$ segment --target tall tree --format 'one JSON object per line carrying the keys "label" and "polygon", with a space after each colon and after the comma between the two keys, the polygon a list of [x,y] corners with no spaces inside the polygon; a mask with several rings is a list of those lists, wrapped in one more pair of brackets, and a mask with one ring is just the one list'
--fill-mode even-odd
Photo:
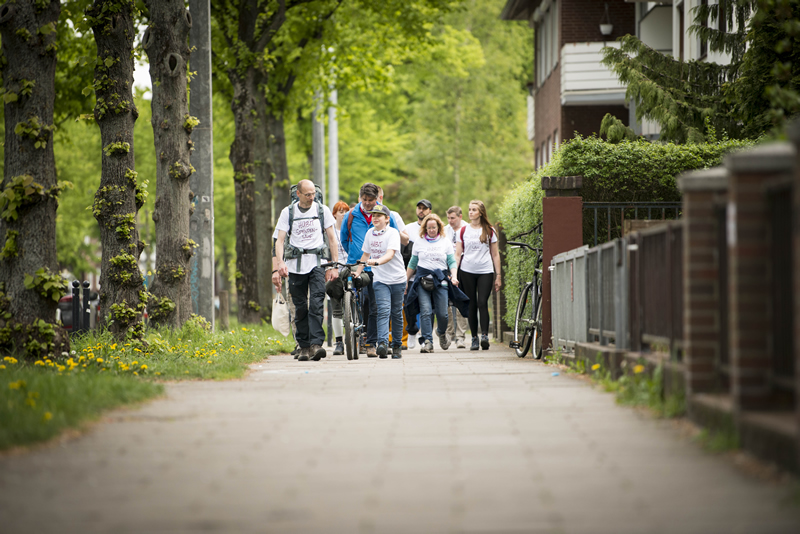
{"label": "tall tree", "polygon": [[157,158],[157,195],[153,217],[156,229],[156,275],[150,290],[156,299],[148,307],[150,319],[156,323],[178,328],[190,317],[192,310],[189,275],[191,258],[197,245],[189,237],[190,196],[189,179],[194,170],[190,162],[191,131],[199,122],[188,114],[187,85],[187,68],[189,57],[188,36],[191,25],[191,17],[182,0],[146,0],[151,22],[142,39],[142,45],[148,55],[152,85],[152,120]]}
{"label": "tall tree", "polygon": [[63,185],[57,183],[52,138],[55,90],[56,46],[56,26],[60,12],[59,0],[20,0],[0,5],[0,33],[2,37],[2,57],[0,63],[3,78],[5,131],[4,175],[0,185],[0,237],[4,244],[0,254],[0,351],[13,350],[30,357],[53,352],[59,353],[69,342],[62,329],[54,326],[56,306],[67,285],[57,272],[55,223],[58,195]]}
{"label": "tall tree", "polygon": [[[720,0],[716,3],[703,3],[693,9],[694,23],[689,30],[708,44],[709,50],[729,54],[731,63],[722,65],[707,61],[684,61],[659,53],[632,36],[621,37],[621,48],[605,48],[603,63],[610,67],[627,86],[627,97],[636,101],[637,121],[645,118],[655,121],[661,126],[661,139],[679,142],[700,142],[723,133],[733,138],[756,138],[774,127],[780,130],[789,117],[800,111],[800,0]],[[621,137],[626,129],[607,116],[603,129]]]}
{"label": "tall tree", "polygon": [[142,315],[147,302],[141,273],[138,267],[138,259],[144,247],[136,226],[136,215],[144,202],[145,194],[135,171],[133,133],[138,114],[132,94],[134,64],[133,41],[136,34],[134,21],[137,11],[133,0],[95,0],[85,14],[98,44],[93,87],[97,98],[93,116],[100,128],[103,157],[100,186],[95,196],[92,211],[100,227],[102,250],[100,301],[102,318],[116,338],[141,338],[144,331]]}

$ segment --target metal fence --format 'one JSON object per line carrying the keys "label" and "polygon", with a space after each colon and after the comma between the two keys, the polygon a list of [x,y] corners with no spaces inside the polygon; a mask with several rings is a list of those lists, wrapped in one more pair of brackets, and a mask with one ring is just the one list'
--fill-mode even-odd
{"label": "metal fence", "polygon": [[682,316],[683,301],[682,282],[682,223],[670,222],[663,225],[631,234],[591,248],[585,246],[556,256],[551,262],[551,297],[553,342],[555,347],[570,349],[578,342],[598,342],[602,345],[613,343],[617,348],[639,350],[649,347],[670,352],[680,358],[683,331]]}
{"label": "metal fence", "polygon": [[682,202],[585,202],[583,206],[584,214],[584,243],[596,246],[601,243],[610,241],[617,237],[623,237],[625,233],[626,221],[653,221],[678,220],[682,214]]}

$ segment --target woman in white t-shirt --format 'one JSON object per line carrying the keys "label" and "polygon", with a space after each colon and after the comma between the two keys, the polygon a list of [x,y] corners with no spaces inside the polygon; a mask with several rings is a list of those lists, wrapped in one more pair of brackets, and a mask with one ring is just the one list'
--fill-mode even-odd
{"label": "woman in white t-shirt", "polygon": [[441,270],[447,275],[449,271],[451,283],[458,285],[457,276],[457,266],[452,243],[445,235],[444,226],[438,215],[431,213],[423,219],[419,232],[419,238],[415,241],[411,258],[406,272],[408,280],[417,272],[417,296],[419,303],[422,346],[420,352],[425,353],[433,352],[432,335],[434,312],[437,320],[437,330],[441,349],[446,350],[449,346],[446,332],[448,321],[448,289],[447,282],[440,283],[436,282],[431,290],[425,289],[422,284],[422,280],[430,271]]}
{"label": "woman in white t-shirt", "polygon": [[[389,324],[391,318],[392,336],[392,359],[402,358],[402,338],[403,320],[402,316],[403,298],[406,286],[405,266],[401,254],[401,242],[399,230],[389,226],[391,213],[388,207],[377,204],[369,212],[372,216],[372,228],[367,230],[362,247],[362,260],[373,269],[373,288],[377,305],[377,335],[378,339],[377,354],[379,358],[387,358],[388,350]],[[354,276],[359,277],[364,266],[359,265]]]}
{"label": "woman in white t-shirt", "polygon": [[496,234],[488,219],[485,206],[481,200],[472,200],[469,205],[468,216],[471,224],[462,228],[456,238],[456,256],[459,267],[458,275],[462,290],[469,298],[469,311],[468,320],[472,335],[471,350],[479,350],[478,332],[478,316],[480,311],[480,346],[484,351],[489,349],[488,331],[489,327],[488,300],[493,287],[497,292],[501,286],[500,259]]}

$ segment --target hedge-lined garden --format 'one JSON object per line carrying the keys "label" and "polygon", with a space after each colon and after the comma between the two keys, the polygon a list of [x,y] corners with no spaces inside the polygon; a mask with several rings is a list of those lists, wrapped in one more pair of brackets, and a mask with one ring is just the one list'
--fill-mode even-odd
{"label": "hedge-lined garden", "polygon": [[[724,139],[718,142],[681,145],[669,143],[652,143],[642,139],[612,143],[594,136],[586,138],[579,136],[563,143],[553,156],[550,162],[532,174],[530,178],[510,191],[499,210],[499,218],[508,239],[528,231],[542,220],[542,201],[541,178],[549,176],[583,176],[582,198],[586,202],[656,202],[679,201],[681,197],[675,178],[684,171],[713,167],[721,164],[723,155],[731,151],[751,147],[755,142]],[[506,323],[513,328],[514,313],[522,284],[533,279],[533,259],[529,253],[510,248],[506,250],[504,288],[507,304]],[[537,236],[529,235],[517,239],[533,244]]]}

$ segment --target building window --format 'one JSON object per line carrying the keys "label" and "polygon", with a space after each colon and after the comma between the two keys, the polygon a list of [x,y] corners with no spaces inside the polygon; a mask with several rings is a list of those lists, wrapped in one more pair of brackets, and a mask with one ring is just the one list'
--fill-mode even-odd
{"label": "building window", "polygon": [[535,41],[536,69],[536,82],[538,88],[544,83],[558,63],[558,4],[557,0],[542,2],[534,15],[534,20],[536,24]]}

